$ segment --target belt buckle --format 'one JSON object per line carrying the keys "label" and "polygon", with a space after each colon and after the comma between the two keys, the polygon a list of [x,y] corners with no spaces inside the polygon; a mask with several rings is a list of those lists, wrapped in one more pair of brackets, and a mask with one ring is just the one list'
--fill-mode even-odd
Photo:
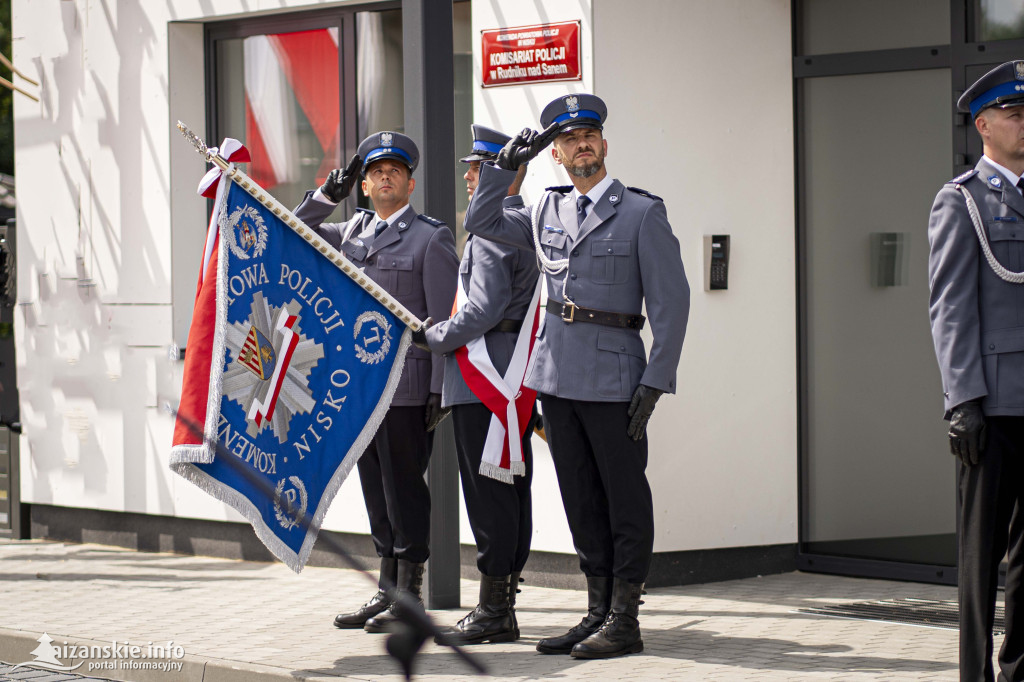
{"label": "belt buckle", "polygon": [[[563,303],[562,306],[561,319],[566,323],[573,323],[574,321],[575,310],[578,308],[571,301],[567,304]],[[569,310],[569,315],[570,316],[566,317],[566,310]]]}

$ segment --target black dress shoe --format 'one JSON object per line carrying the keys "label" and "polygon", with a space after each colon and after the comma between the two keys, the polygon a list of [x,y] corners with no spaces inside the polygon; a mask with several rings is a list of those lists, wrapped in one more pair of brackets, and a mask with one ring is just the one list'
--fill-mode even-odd
{"label": "black dress shoe", "polygon": [[388,608],[390,601],[383,591],[378,591],[372,598],[356,611],[349,613],[339,614],[335,617],[334,622],[335,627],[346,629],[363,628],[366,621],[383,612]]}
{"label": "black dress shoe", "polygon": [[570,654],[574,646],[596,632],[601,626],[605,619],[610,607],[613,578],[587,576],[588,590],[588,613],[581,621],[562,636],[542,639],[538,642],[536,649],[540,652],[546,654]]}
{"label": "black dress shoe", "polygon": [[362,628],[367,620],[383,612],[391,603],[385,592],[394,587],[397,579],[397,560],[391,557],[381,558],[381,562],[378,582],[379,590],[372,598],[355,612],[338,614],[333,621],[336,628],[347,629]]}
{"label": "black dress shoe", "polygon": [[604,622],[597,631],[573,647],[571,653],[572,658],[591,659],[611,658],[643,651],[643,644],[637,616],[643,590],[643,583],[632,584],[620,579],[615,579],[610,610]]}
{"label": "black dress shoe", "polygon": [[[397,590],[410,598],[410,603],[422,609],[422,582],[425,565],[424,563],[413,563],[399,558],[397,566]],[[363,629],[369,633],[383,633],[392,631],[394,624],[401,616],[399,603],[391,602],[386,609],[364,622]]]}
{"label": "black dress shoe", "polygon": [[509,603],[510,575],[496,577],[481,575],[479,603],[474,609],[454,626],[445,630],[435,638],[435,643],[463,645],[473,644],[507,642],[516,640],[518,636]]}

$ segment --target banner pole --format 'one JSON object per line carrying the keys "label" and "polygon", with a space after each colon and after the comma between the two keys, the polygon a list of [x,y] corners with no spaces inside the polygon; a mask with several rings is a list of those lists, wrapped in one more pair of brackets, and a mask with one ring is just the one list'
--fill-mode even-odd
{"label": "banner pole", "polygon": [[340,270],[383,305],[406,325],[415,331],[422,328],[423,323],[405,307],[310,228],[242,171],[221,157],[215,148],[210,148],[182,122],[178,121],[177,126],[183,135],[208,162],[212,163],[223,171],[223,175],[237,184],[315,248]]}

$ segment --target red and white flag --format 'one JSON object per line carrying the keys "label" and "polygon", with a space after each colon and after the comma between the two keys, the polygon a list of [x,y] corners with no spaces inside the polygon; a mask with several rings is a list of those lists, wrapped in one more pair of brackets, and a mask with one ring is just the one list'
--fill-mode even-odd
{"label": "red and white flag", "polygon": [[[540,319],[539,302],[543,278],[540,277],[520,330],[510,363],[503,377],[495,368],[487,350],[485,338],[481,336],[454,352],[464,380],[471,390],[492,413],[479,470],[479,474],[510,484],[516,475],[524,476],[526,472],[521,442],[531,417],[537,392],[522,385],[533,351]],[[456,310],[465,305],[467,298],[460,276],[455,303]]]}
{"label": "red and white flag", "polygon": [[[184,418],[176,421],[173,437],[173,447],[181,446],[205,451],[211,448],[204,442],[203,433],[198,433],[187,424],[206,425],[206,417],[211,396],[209,390],[214,344],[217,301],[216,288],[218,265],[219,231],[219,206],[232,181],[222,179],[222,171],[215,166],[202,178],[197,192],[206,198],[215,198],[214,209],[211,214],[202,264],[200,269],[192,320],[187,341],[183,385],[191,389],[182,393],[178,411]],[[212,150],[231,163],[247,163],[251,161],[250,153],[237,139],[225,138],[220,147]],[[212,459],[212,452],[207,452],[206,456]],[[217,395],[213,399],[219,401],[221,396]]]}

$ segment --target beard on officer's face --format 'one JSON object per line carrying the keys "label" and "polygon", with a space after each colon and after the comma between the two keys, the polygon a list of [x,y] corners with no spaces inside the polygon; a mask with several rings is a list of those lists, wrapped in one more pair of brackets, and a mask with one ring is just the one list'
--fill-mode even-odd
{"label": "beard on officer's face", "polygon": [[598,145],[592,147],[578,148],[574,151],[576,156],[583,150],[591,152],[592,156],[574,163],[572,159],[568,158],[561,148],[556,147],[560,162],[571,175],[581,178],[588,178],[600,171],[603,166],[604,153],[603,145]]}

